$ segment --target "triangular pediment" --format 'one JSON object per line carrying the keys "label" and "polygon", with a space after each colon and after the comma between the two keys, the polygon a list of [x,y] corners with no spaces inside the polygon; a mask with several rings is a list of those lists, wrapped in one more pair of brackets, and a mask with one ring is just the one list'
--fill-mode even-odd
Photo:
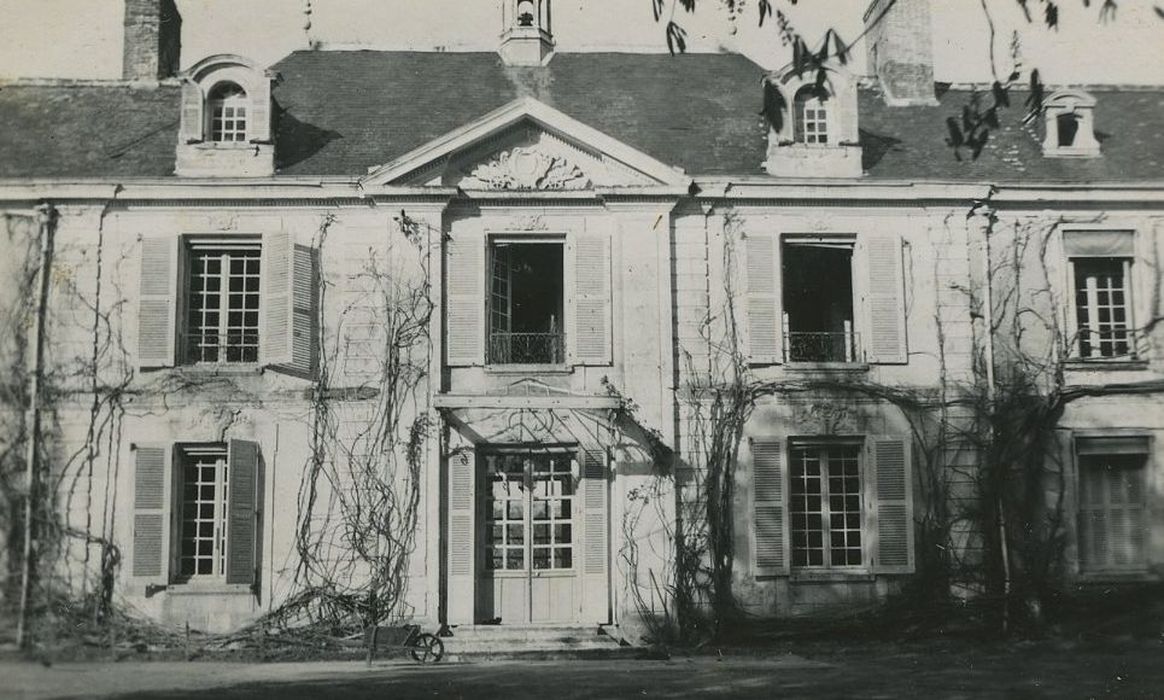
{"label": "triangular pediment", "polygon": [[532,98],[522,98],[503,107],[462,128],[438,138],[385,165],[372,169],[364,179],[365,186],[452,187],[467,191],[561,192],[627,188],[686,188],[691,181],[682,171],[667,165]]}

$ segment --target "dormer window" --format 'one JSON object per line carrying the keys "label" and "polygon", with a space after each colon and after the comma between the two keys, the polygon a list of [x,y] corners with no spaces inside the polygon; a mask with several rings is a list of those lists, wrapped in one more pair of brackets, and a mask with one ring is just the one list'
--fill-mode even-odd
{"label": "dormer window", "polygon": [[218,84],[210,91],[207,111],[210,117],[209,130],[209,140],[213,142],[245,142],[247,138],[248,97],[245,90],[234,82],[223,82]]}
{"label": "dormer window", "polygon": [[813,85],[807,85],[797,91],[794,101],[794,138],[796,142],[811,145],[827,145],[829,141],[829,129],[828,124],[829,110],[826,104],[827,94]]}
{"label": "dormer window", "polygon": [[1100,148],[1094,132],[1093,116],[1096,100],[1085,92],[1071,90],[1064,90],[1051,95],[1044,103],[1044,123],[1045,133],[1043,141],[1044,155],[1050,157],[1095,157],[1100,155]]}

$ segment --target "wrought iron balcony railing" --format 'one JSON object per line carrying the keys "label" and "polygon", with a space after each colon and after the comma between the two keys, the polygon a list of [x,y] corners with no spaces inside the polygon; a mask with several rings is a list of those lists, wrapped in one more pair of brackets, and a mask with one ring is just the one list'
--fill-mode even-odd
{"label": "wrought iron balcony railing", "polygon": [[1078,347],[1079,359],[1088,360],[1134,360],[1138,358],[1138,346],[1141,336],[1135,330],[1126,328],[1111,328],[1093,329],[1086,327],[1081,327],[1078,333]]}
{"label": "wrought iron balcony railing", "polygon": [[561,333],[506,333],[494,332],[489,335],[488,360],[490,364],[561,364],[565,362],[564,337]]}
{"label": "wrought iron balcony railing", "polygon": [[860,351],[859,334],[850,331],[836,332],[800,332],[792,331],[785,334],[786,355],[789,361],[796,362],[859,362],[864,360]]}
{"label": "wrought iron balcony railing", "polygon": [[183,359],[187,363],[251,363],[258,362],[259,333],[255,331],[241,331],[224,334],[214,332],[182,334]]}

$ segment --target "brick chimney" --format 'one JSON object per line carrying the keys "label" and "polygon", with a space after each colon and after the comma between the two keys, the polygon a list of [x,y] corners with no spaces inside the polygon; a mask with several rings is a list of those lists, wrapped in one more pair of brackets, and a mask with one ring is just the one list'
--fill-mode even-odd
{"label": "brick chimney", "polygon": [[179,67],[182,21],[173,0],[125,0],[123,60],[123,79],[135,81],[154,81],[176,75]]}
{"label": "brick chimney", "polygon": [[936,104],[934,85],[932,31],[930,7],[930,0],[873,0],[864,16],[869,67],[879,81],[889,105]]}

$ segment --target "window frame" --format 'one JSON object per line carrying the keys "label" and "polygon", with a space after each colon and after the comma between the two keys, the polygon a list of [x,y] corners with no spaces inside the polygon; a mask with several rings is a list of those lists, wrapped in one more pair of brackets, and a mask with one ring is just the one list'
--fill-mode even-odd
{"label": "window frame", "polygon": [[[223,236],[188,234],[179,237],[179,261],[180,270],[175,323],[178,338],[177,365],[183,367],[253,367],[263,364],[262,343],[265,310],[264,304],[266,265],[263,236],[250,234]],[[258,289],[253,292],[257,299],[254,352],[254,359],[234,361],[225,359],[229,345],[219,344],[217,348],[218,359],[211,361],[193,359],[192,340],[192,317],[196,310],[192,309],[194,276],[195,250],[221,250],[224,255],[233,250],[243,250],[251,252],[258,265]],[[218,309],[220,331],[226,329],[229,337],[230,294],[229,281],[231,277],[223,264],[219,293],[221,304]],[[244,306],[242,313],[249,312]],[[252,293],[244,289],[244,294]]]}
{"label": "window frame", "polygon": [[[570,366],[570,340],[567,330],[573,316],[571,289],[573,280],[569,268],[569,236],[565,233],[548,232],[528,233],[501,232],[488,233],[485,237],[484,294],[485,299],[484,322],[484,366],[488,368],[533,370],[539,369],[563,370]],[[494,254],[498,245],[557,245],[560,250],[561,265],[560,316],[558,320],[557,344],[560,361],[540,363],[495,362],[492,349],[494,314]],[[510,282],[509,293],[512,301],[513,290]],[[513,317],[510,311],[509,320],[511,330]]]}
{"label": "window frame", "polygon": [[[803,147],[816,148],[827,148],[836,146],[835,111],[830,102],[835,102],[832,95],[824,88],[811,83],[802,85],[793,93],[791,105],[792,142]],[[816,118],[811,122],[819,127],[823,124],[824,141],[809,141],[805,128],[808,121],[804,112],[814,104],[814,109],[824,112],[824,119]],[[822,132],[816,131],[813,135],[819,138]]]}
{"label": "window frame", "polygon": [[[1134,297],[1132,280],[1134,256],[1114,256],[1109,258],[1078,256],[1068,257],[1068,271],[1071,288],[1071,302],[1070,309],[1072,333],[1071,358],[1082,362],[1093,363],[1133,361],[1139,359],[1136,344]],[[1124,342],[1128,350],[1122,354],[1106,355],[1096,349],[1102,347],[1103,340],[1091,342],[1084,337],[1103,333],[1099,330],[1085,332],[1080,322],[1080,307],[1078,297],[1082,290],[1078,287],[1079,263],[1084,262],[1107,261],[1117,261],[1122,264],[1121,278],[1123,298],[1122,308],[1124,313],[1123,327],[1117,331],[1113,321],[1111,333],[1121,332],[1125,334]],[[1098,291],[1095,286],[1089,283],[1086,288],[1088,319],[1098,318],[1101,306],[1098,302]],[[1091,346],[1089,354],[1085,355],[1083,351],[1085,341]],[[1121,308],[1110,303],[1110,309]],[[1093,280],[1098,276],[1090,276],[1087,280]]]}
{"label": "window frame", "polygon": [[[1140,235],[1135,226],[1125,225],[1098,226],[1064,226],[1059,232],[1063,269],[1059,276],[1064,293],[1063,318],[1067,336],[1066,361],[1077,366],[1143,366],[1142,335],[1137,328],[1138,306],[1141,293],[1137,261]],[[1083,356],[1077,299],[1079,289],[1076,283],[1077,262],[1082,261],[1111,259],[1123,261],[1123,285],[1127,354],[1106,356]],[[1130,238],[1130,243],[1106,242],[1099,250],[1089,249],[1088,236],[1104,237],[1121,235]],[[1104,245],[1116,250],[1101,250]]]}
{"label": "window frame", "polygon": [[[792,366],[809,366],[862,367],[868,362],[866,349],[863,340],[864,301],[865,295],[862,285],[862,275],[858,271],[860,248],[857,234],[826,234],[784,233],[777,238],[778,250],[776,264],[779,268],[779,285],[778,289],[780,314],[780,352],[785,362]],[[812,244],[847,249],[849,253],[849,283],[850,289],[849,312],[849,330],[842,332],[846,335],[845,360],[817,360],[793,358],[790,337],[792,333],[786,294],[790,278],[785,269],[788,249],[797,245],[807,246]]]}
{"label": "window frame", "polygon": [[[181,585],[220,585],[226,583],[229,540],[230,504],[229,484],[230,452],[228,443],[216,442],[212,443],[176,443],[173,448],[173,474],[174,492],[170,502],[173,526],[169,556],[171,563],[170,583]],[[185,496],[187,468],[197,457],[216,457],[214,511],[212,519],[214,529],[211,554],[213,570],[210,574],[183,573],[185,534],[185,515],[189,505]]]}
{"label": "window frame", "polygon": [[[234,80],[225,78],[214,82],[206,92],[204,112],[203,138],[205,142],[218,147],[245,147],[249,145],[251,132],[252,102],[250,94],[245,86]],[[244,124],[241,130],[233,129],[228,133],[242,138],[216,138],[216,133],[215,122],[218,118],[217,113],[220,108],[242,109],[243,113],[241,118]],[[215,92],[232,87],[239,92],[222,97],[216,97]],[[239,118],[235,115],[232,119],[237,122]],[[225,115],[221,118],[225,121]]]}
{"label": "window frame", "polygon": [[[788,438],[786,452],[788,457],[786,483],[787,487],[786,506],[788,510],[788,568],[792,575],[803,574],[862,574],[871,571],[872,565],[870,512],[871,513],[866,445],[868,436],[800,436]],[[821,451],[821,457],[829,448],[846,447],[853,449],[857,465],[858,490],[860,551],[861,561],[857,564],[832,564],[831,523],[829,504],[828,481],[831,477],[823,470],[821,495],[822,549],[822,564],[797,564],[795,560],[796,546],[793,501],[795,497],[793,467],[799,450],[805,448]]]}
{"label": "window frame", "polygon": [[[1155,441],[1153,437],[1139,432],[1093,433],[1089,432],[1075,434],[1072,450],[1075,468],[1074,488],[1075,544],[1075,560],[1078,572],[1082,577],[1137,576],[1149,573],[1152,560],[1150,535],[1151,529],[1151,512],[1150,491],[1154,461]],[[1140,524],[1144,534],[1142,549],[1137,562],[1127,566],[1116,566],[1109,563],[1112,555],[1110,550],[1103,553],[1104,563],[1097,565],[1084,559],[1084,521],[1086,514],[1098,509],[1084,507],[1083,498],[1085,459],[1137,456],[1142,460],[1137,467],[1124,467],[1138,472],[1136,477],[1140,482]],[[1129,441],[1142,443],[1142,447],[1135,447],[1128,449],[1096,447],[1092,444],[1112,440],[1116,442]],[[1111,504],[1104,502],[1105,508]]]}

